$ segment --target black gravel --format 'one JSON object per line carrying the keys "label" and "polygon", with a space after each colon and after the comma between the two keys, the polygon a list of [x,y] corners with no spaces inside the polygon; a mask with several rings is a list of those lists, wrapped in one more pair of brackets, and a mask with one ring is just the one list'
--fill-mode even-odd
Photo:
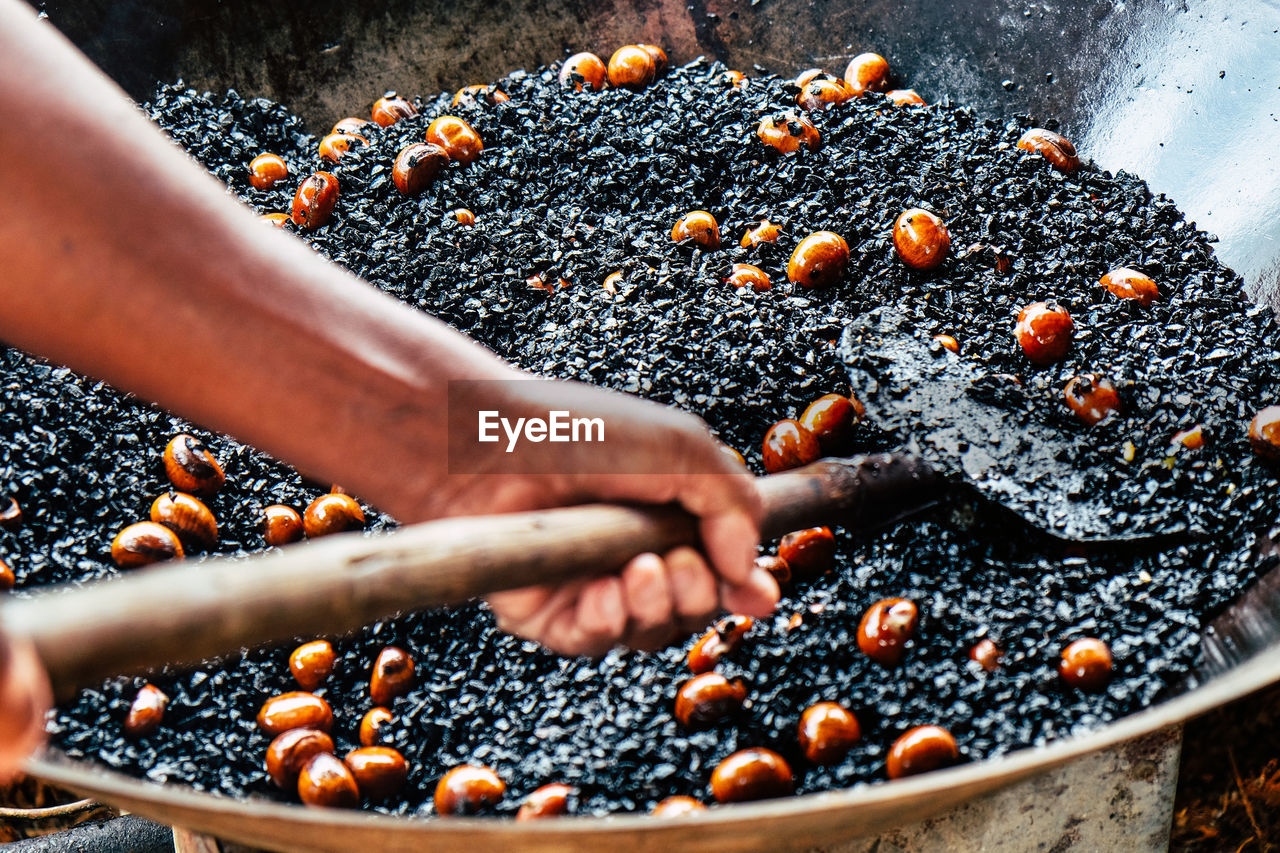
{"label": "black gravel", "polygon": [[[1244,302],[1238,278],[1213,258],[1209,239],[1135,177],[1085,170],[1066,178],[1012,146],[1029,121],[998,125],[961,108],[894,109],[877,97],[814,117],[825,143],[818,154],[781,158],[754,139],[757,119],[793,102],[786,82],[759,78],[740,91],[719,80],[717,66],[679,68],[644,93],[568,94],[549,71],[507,77],[508,104],[455,110],[473,122],[488,146],[478,164],[450,168],[421,198],[402,200],[388,180],[392,155],[448,107],[447,95],[423,104],[422,116],[370,133],[371,147],[335,168],[343,191],[333,223],[307,238],[317,250],[400,298],[457,325],[523,368],[628,390],[699,413],[757,466],[764,429],[823,393],[849,387],[835,344],[848,318],[879,303],[910,315],[922,336],[949,331],[983,368],[1019,374],[1046,415],[1103,455],[1132,440],[1135,461],[1114,469],[1213,534],[1209,539],[1153,552],[1069,552],[1028,539],[1004,519],[951,507],[860,541],[842,535],[836,572],[793,591],[722,669],[749,682],[751,701],[740,720],[686,734],[670,713],[687,646],[655,654],[612,653],[600,660],[562,659],[498,632],[482,604],[410,616],[335,641],[341,660],[323,693],[334,706],[339,749],[354,747],[372,658],[388,642],[411,650],[420,685],[393,705],[398,721],[387,737],[411,762],[410,789],[386,811],[427,814],[434,779],[465,761],[492,765],[511,786],[499,813],[510,815],[527,792],[552,780],[579,786],[582,813],[636,812],[673,793],[706,798],[710,768],[735,748],[769,744],[792,760],[802,793],[879,780],[888,744],[907,727],[934,722],[952,730],[971,761],[1094,728],[1172,693],[1195,661],[1200,627],[1252,578],[1252,533],[1275,521],[1276,474],[1252,459],[1242,437],[1249,416],[1275,398],[1280,360],[1272,318]],[[25,505],[27,525],[0,535],[0,550],[18,572],[20,589],[112,575],[107,544],[164,486],[159,454],[169,436],[190,426],[105,386],[7,351],[0,417],[0,483]],[[61,707],[50,731],[65,752],[140,776],[238,796],[278,797],[260,768],[267,741],[252,720],[266,696],[293,688],[284,646],[150,679],[173,697],[163,730],[139,743],[121,739],[119,724],[142,679],[115,679]],[[153,119],[259,212],[287,210],[295,182],[268,192],[249,188],[243,166],[264,149],[283,155],[299,176],[319,167],[313,138],[279,105],[163,87],[147,108]],[[324,489],[245,446],[197,431],[212,443],[229,476],[213,505],[224,530],[218,553],[259,551],[258,514],[265,503],[303,504]],[[948,221],[956,250],[977,242],[999,245],[1014,259],[1011,276],[955,257],[934,274],[909,273],[893,258],[887,228],[906,206],[930,206]],[[883,595],[910,596],[921,606],[921,630],[902,667],[887,672],[858,653],[853,636],[861,611]],[[1052,296],[1068,306],[1084,334],[1064,365],[1031,370],[1008,335],[1018,306]],[[840,766],[813,769],[798,756],[793,734],[801,710],[815,700],[841,700],[859,714],[865,739]],[[1089,433],[1071,424],[1056,409],[1064,378],[1084,366],[1116,372],[1131,406],[1127,418]],[[823,227],[845,235],[854,252],[848,280],[829,292],[792,294],[784,263],[799,238]],[[1118,673],[1103,695],[1066,691],[1054,671],[1059,649],[1086,634],[1111,643]],[[1095,285],[1102,272],[1121,263],[1146,269],[1167,297],[1148,312],[1117,304]],[[670,243],[671,224],[689,209],[709,208],[719,219],[726,248],[709,254]],[[768,293],[733,292],[720,282],[732,262],[758,263],[776,283]],[[1004,668],[988,675],[966,660],[969,644],[989,634],[1007,651]],[[778,245],[743,251],[736,240],[761,215],[785,228]],[[1168,454],[1169,435],[1202,420],[1212,439],[1203,451]],[[553,294],[526,286],[530,275],[571,283]],[[600,281],[615,268],[627,273],[615,297],[602,291]],[[476,212],[476,227],[461,227],[447,213],[460,206]],[[886,441],[867,428],[864,447]]]}

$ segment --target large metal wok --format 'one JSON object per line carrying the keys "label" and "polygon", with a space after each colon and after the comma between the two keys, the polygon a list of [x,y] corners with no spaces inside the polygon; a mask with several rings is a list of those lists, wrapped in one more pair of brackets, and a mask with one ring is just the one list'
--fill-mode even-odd
{"label": "large metal wok", "polygon": [[[1237,0],[1025,3],[1006,0],[612,0],[383,0],[367,3],[271,0],[81,0],[44,3],[51,19],[136,98],[145,98],[156,81],[183,78],[191,85],[280,99],[320,129],[347,114],[361,114],[384,89],[429,92],[497,78],[510,70],[552,62],[577,49],[608,50],[638,40],[663,44],[677,63],[707,54],[751,74],[754,65],[786,75],[817,64],[837,71],[849,55],[870,48],[887,55],[900,78],[933,102],[947,98],[996,116],[1056,117],[1084,154],[1104,168],[1134,170],[1171,197],[1198,225],[1219,235],[1222,260],[1244,275],[1254,297],[1280,309],[1280,170],[1273,155],[1280,107],[1280,8],[1276,0]],[[150,784],[47,753],[32,763],[33,773],[144,815],[236,840],[288,849],[511,849],[710,850],[723,851],[801,849],[876,832],[928,815],[1082,756],[1170,726],[1280,679],[1280,646],[1272,647],[1273,625],[1266,617],[1244,625],[1228,617],[1212,644],[1221,674],[1179,697],[1077,739],[896,783],[713,810],[695,823],[640,818],[570,819],[531,825],[489,820],[420,821],[235,800]],[[1280,597],[1257,592],[1255,616]],[[1277,590],[1280,576],[1262,582]]]}

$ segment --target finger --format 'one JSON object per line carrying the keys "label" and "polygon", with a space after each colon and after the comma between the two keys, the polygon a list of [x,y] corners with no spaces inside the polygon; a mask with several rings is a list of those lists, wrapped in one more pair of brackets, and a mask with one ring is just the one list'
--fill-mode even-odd
{"label": "finger", "polygon": [[[0,782],[6,781],[18,771],[22,762],[44,739],[44,714],[52,702],[47,677],[34,652],[28,645],[12,648],[7,662],[5,676],[0,685]],[[7,644],[0,638],[0,647]]]}
{"label": "finger", "polygon": [[732,612],[760,618],[770,615],[776,607],[780,596],[778,585],[772,576],[764,569],[752,569],[746,583],[736,584],[722,583],[720,589],[721,602],[724,608]]}
{"label": "finger", "polygon": [[720,576],[730,583],[745,583],[752,571],[759,544],[758,526],[751,516],[740,512],[704,516],[699,524],[704,549],[713,567]]}
{"label": "finger", "polygon": [[494,593],[490,594],[486,599],[497,617],[499,626],[504,631],[513,632],[511,627],[528,621],[547,603],[554,591],[554,587],[541,585]]}
{"label": "finger", "polygon": [[587,585],[579,598],[576,609],[576,622],[583,639],[584,648],[590,649],[581,653],[596,655],[605,653],[620,641],[627,626],[628,616],[624,586],[619,578],[610,576],[598,579]]}
{"label": "finger", "polygon": [[666,561],[671,579],[672,595],[675,610],[682,626],[691,631],[704,627],[714,616],[718,609],[718,593],[716,579],[712,571],[700,555],[692,548],[676,548],[667,554]]}
{"label": "finger", "polygon": [[[546,634],[550,622],[560,611],[573,606],[586,582],[581,580],[559,585],[560,586],[528,588],[489,596],[490,607],[494,609],[500,629],[541,642],[541,638]],[[505,595],[542,589],[546,598],[531,612],[520,611],[511,615],[500,609],[506,602]],[[515,599],[521,604],[529,604],[528,600]]]}
{"label": "finger", "polygon": [[627,646],[643,650],[649,650],[663,646],[674,633],[673,614],[673,604],[671,584],[664,561],[655,554],[642,554],[631,561],[624,569],[621,576],[626,596],[626,605],[631,625],[626,637]]}

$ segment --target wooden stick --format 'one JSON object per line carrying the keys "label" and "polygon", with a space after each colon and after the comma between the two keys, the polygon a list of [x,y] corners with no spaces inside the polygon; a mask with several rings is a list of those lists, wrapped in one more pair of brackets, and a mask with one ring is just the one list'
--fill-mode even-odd
{"label": "wooden stick", "polygon": [[[382,536],[340,535],[246,558],[218,558],[159,566],[82,588],[56,588],[4,605],[3,618],[9,632],[32,640],[58,691],[94,684],[109,676],[170,664],[190,664],[242,648],[304,636],[339,634],[404,611],[454,604],[493,592],[617,570],[636,554],[698,544],[696,519],[678,508],[593,505],[506,515],[449,519],[408,526]],[[846,460],[830,460],[758,480],[766,511],[762,532],[767,539],[804,527],[836,522],[865,529],[935,500],[937,480],[925,464],[906,456],[880,455]]]}

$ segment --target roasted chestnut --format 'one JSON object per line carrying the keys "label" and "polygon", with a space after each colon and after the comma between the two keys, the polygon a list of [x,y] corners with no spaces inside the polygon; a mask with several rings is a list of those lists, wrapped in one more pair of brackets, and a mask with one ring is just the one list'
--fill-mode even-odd
{"label": "roasted chestnut", "polygon": [[780,539],[778,550],[779,556],[785,561],[797,579],[809,579],[820,576],[830,571],[834,564],[835,546],[835,538],[830,528],[824,526],[799,530],[787,534]]}
{"label": "roasted chestnut", "polygon": [[973,645],[969,652],[970,659],[977,663],[985,670],[989,672],[999,668],[1002,652],[996,643],[991,638],[983,638]]}
{"label": "roasted chestnut", "polygon": [[463,105],[475,106],[483,104],[492,105],[510,101],[509,96],[495,86],[480,84],[472,84],[464,87],[457,92],[452,101],[453,106]]}
{"label": "roasted chestnut", "polygon": [[795,88],[802,89],[810,82],[821,77],[832,77],[823,69],[814,67],[801,72],[794,80]]}
{"label": "roasted chestnut", "polygon": [[337,178],[332,173],[321,171],[312,175],[301,183],[294,197],[291,215],[293,222],[300,227],[309,230],[320,228],[330,220],[339,196],[339,186]]}
{"label": "roasted chestnut", "polygon": [[694,210],[681,217],[672,228],[671,239],[676,242],[690,240],[704,250],[713,251],[720,247],[720,241],[718,225],[713,215],[705,210]]}
{"label": "roasted chestnut", "polygon": [[417,109],[408,101],[397,96],[395,92],[389,92],[374,103],[371,112],[371,116],[374,122],[383,127],[388,127],[403,119],[417,114]]}
{"label": "roasted chestnut", "polygon": [[123,725],[124,735],[133,738],[144,737],[156,731],[161,725],[170,699],[163,691],[148,682],[140,689],[131,705]]}
{"label": "roasted chestnut", "polygon": [[660,76],[664,73],[668,65],[668,56],[663,48],[654,44],[637,43],[636,46],[648,53],[653,61],[655,72],[655,77]]}
{"label": "roasted chestnut", "polygon": [[1203,424],[1198,424],[1187,429],[1178,432],[1171,438],[1171,445],[1179,445],[1190,450],[1197,450],[1203,447],[1205,442],[1204,428]]}
{"label": "roasted chestnut", "polygon": [[270,189],[277,182],[288,177],[288,167],[286,161],[278,155],[273,153],[264,153],[256,156],[251,162],[249,168],[249,179],[252,186],[258,189]]}
{"label": "roasted chestnut", "polygon": [[817,151],[820,146],[820,133],[807,117],[793,112],[784,112],[767,116],[760,121],[757,130],[757,134],[762,143],[784,153],[793,153],[804,147],[811,151]]}
{"label": "roasted chestnut", "polygon": [[748,85],[749,81],[743,73],[735,70],[727,70],[721,74],[720,79],[728,83],[734,88],[742,88]]}
{"label": "roasted chestnut", "polygon": [[225,474],[210,450],[202,441],[188,434],[179,434],[169,441],[163,455],[164,468],[169,480],[178,491],[204,497],[215,494],[225,482]]}
{"label": "roasted chestnut", "polygon": [[323,138],[319,144],[319,156],[323,159],[336,163],[341,161],[354,145],[367,145],[367,139],[357,134],[341,133],[331,133]]}
{"label": "roasted chestnut", "polygon": [[1122,267],[1110,271],[1101,277],[1100,283],[1112,294],[1122,299],[1133,299],[1148,308],[1159,297],[1159,288],[1155,281],[1143,273],[1129,268]]}
{"label": "roasted chestnut", "polygon": [[540,787],[528,795],[518,811],[515,820],[519,822],[555,817],[567,814],[570,810],[571,801],[577,794],[576,789],[567,785],[556,783],[551,783]]}
{"label": "roasted chestnut", "polygon": [[821,457],[821,449],[817,438],[807,429],[794,419],[784,419],[773,425],[765,436],[763,447],[763,460],[766,470],[770,473],[775,473],[809,464]]}
{"label": "roasted chestnut", "polygon": [[300,645],[289,656],[289,668],[296,681],[304,690],[313,691],[325,682],[332,673],[336,656],[332,646],[327,640],[317,640]]}
{"label": "roasted chestnut", "polygon": [[112,557],[117,566],[123,569],[135,568],[170,559],[181,559],[184,555],[181,544],[176,534],[168,528],[153,522],[141,522],[126,526],[114,539],[111,546]]}
{"label": "roasted chestnut", "polygon": [[366,128],[371,127],[371,122],[366,120],[354,117],[341,118],[331,129],[331,133],[338,134],[364,135]]}
{"label": "roasted chestnut", "polygon": [[864,654],[884,666],[894,666],[901,662],[906,650],[905,645],[914,635],[918,621],[918,609],[913,602],[900,598],[890,598],[876,602],[865,613],[860,622],[857,634],[858,646]]}
{"label": "roasted chestnut", "polygon": [[396,698],[405,694],[412,688],[414,681],[414,664],[410,656],[402,649],[392,646],[386,646],[379,654],[374,664],[370,681],[370,696],[375,705],[388,706]]}
{"label": "roasted chestnut", "polygon": [[890,779],[896,779],[927,772],[954,764],[960,758],[955,738],[946,730],[937,726],[928,725],[910,729],[895,741],[887,756],[887,772]]}
{"label": "roasted chestnut", "polygon": [[1066,173],[1074,172],[1081,165],[1074,145],[1064,137],[1046,129],[1034,128],[1027,130],[1017,143],[1017,148],[1027,151],[1040,154],[1057,170]]}
{"label": "roasted chestnut", "polygon": [[1074,325],[1070,314],[1054,301],[1033,303],[1022,309],[1018,316],[1013,335],[1029,360],[1038,365],[1048,365],[1061,359],[1071,347]]}
{"label": "roasted chestnut", "polygon": [[1092,426],[1106,419],[1121,409],[1121,399],[1114,385],[1108,377],[1096,373],[1074,376],[1065,387],[1064,392],[1066,403],[1079,420],[1088,426]]}
{"label": "roasted chestnut", "polygon": [[333,722],[332,709],[325,699],[308,692],[287,692],[269,698],[262,706],[257,716],[257,724],[262,731],[273,736],[295,728],[313,728],[328,732]]}
{"label": "roasted chestnut", "polygon": [[814,111],[825,110],[841,105],[855,95],[843,81],[828,75],[816,77],[805,84],[797,97],[797,104],[806,111]]}
{"label": "roasted chestnut", "polygon": [[914,208],[904,211],[896,220],[893,230],[893,243],[899,258],[908,266],[921,271],[937,268],[945,259],[950,249],[950,236],[945,224],[937,215],[920,208]]}
{"label": "roasted chestnut", "polygon": [[264,511],[264,537],[267,544],[271,546],[279,546],[298,541],[303,537],[304,529],[302,517],[291,507],[276,504],[266,507]]}
{"label": "roasted chestnut", "polygon": [[820,765],[838,764],[861,737],[860,726],[854,714],[842,705],[834,702],[819,702],[806,709],[802,714],[798,729],[798,742],[808,761]]}
{"label": "roasted chestnut", "polygon": [[0,502],[0,528],[9,529],[15,529],[21,525],[23,515],[21,507],[17,500],[12,496]]}
{"label": "roasted chestnut", "polygon": [[867,92],[884,92],[889,87],[890,67],[886,60],[880,55],[873,53],[863,53],[853,58],[847,66],[844,77],[845,82],[856,96],[860,96]]}
{"label": "roasted chestnut", "polygon": [[478,159],[483,150],[483,143],[479,135],[469,123],[458,117],[445,115],[437,118],[430,123],[426,132],[426,142],[436,145],[443,149],[450,158],[464,164],[469,164]]}
{"label": "roasted chestnut", "polygon": [[687,659],[690,670],[697,674],[710,672],[723,657],[731,653],[740,646],[746,634],[754,624],[750,616],[734,614],[718,620],[710,631],[703,635],[690,650]]}
{"label": "roasted chestnut", "polygon": [[763,243],[776,243],[780,233],[779,227],[767,220],[760,220],[756,225],[747,230],[739,244],[744,248],[750,248]]}
{"label": "roasted chestnut", "polygon": [[439,145],[427,143],[412,143],[400,149],[394,161],[392,169],[392,180],[397,190],[403,195],[409,196],[419,194],[433,182],[439,173],[449,162],[449,154]]}
{"label": "roasted chestnut", "polygon": [[889,91],[885,93],[885,97],[896,106],[902,107],[909,106],[925,106],[927,102],[913,89],[899,89]]}
{"label": "roasted chestnut", "polygon": [[361,795],[372,801],[384,800],[399,792],[403,787],[408,775],[408,765],[403,755],[395,749],[384,746],[368,746],[354,750],[345,757],[344,761],[354,777]]}
{"label": "roasted chestnut", "polygon": [[474,814],[485,807],[495,805],[502,799],[506,788],[505,784],[494,771],[486,767],[470,765],[462,765],[449,770],[439,781],[434,792],[434,803],[437,814],[441,816]]}
{"label": "roasted chestnut", "polygon": [[823,455],[838,455],[848,450],[857,424],[865,413],[863,405],[856,399],[833,393],[819,398],[808,406],[799,419],[799,423],[811,432],[818,441]]}
{"label": "roasted chestnut", "polygon": [[288,222],[292,220],[289,214],[277,212],[261,214],[260,219],[277,227],[283,227]]}
{"label": "roasted chestnut", "polygon": [[788,263],[787,271],[788,279],[793,283],[809,289],[830,287],[838,282],[844,274],[850,258],[849,246],[843,237],[830,231],[819,231],[806,236],[796,247]]}
{"label": "roasted chestnut", "polygon": [[781,557],[774,555],[763,555],[756,558],[755,567],[767,571],[781,587],[791,582],[792,572],[788,563]]}
{"label": "roasted chestnut", "polygon": [[959,344],[954,336],[946,334],[938,334],[933,337],[933,341],[943,348],[952,353],[958,354],[960,350]]}
{"label": "roasted chestnut", "polygon": [[1101,692],[1110,680],[1113,667],[1111,652],[1106,643],[1096,638],[1082,638],[1071,643],[1062,651],[1059,667],[1060,676],[1070,687],[1089,692]]}
{"label": "roasted chestnut", "polygon": [[2,559],[0,559],[0,592],[7,592],[11,590],[16,586],[17,580],[16,575],[12,568]]}
{"label": "roasted chestnut", "polygon": [[607,275],[602,284],[602,289],[609,294],[617,294],[618,284],[622,282],[623,278],[623,273],[619,270]]}
{"label": "roasted chestnut", "polygon": [[750,264],[737,263],[732,266],[730,274],[726,281],[736,289],[749,286],[756,292],[768,292],[771,288],[770,277],[760,268]]}
{"label": "roasted chestnut", "polygon": [[652,83],[656,75],[656,65],[652,55],[642,47],[635,45],[628,45],[620,48],[612,55],[608,63],[608,79],[610,84],[616,87],[624,87],[639,91]]}
{"label": "roasted chestnut", "polygon": [[607,70],[604,62],[595,54],[588,52],[582,52],[569,57],[564,63],[559,74],[560,85],[570,86],[576,91],[581,91],[585,88],[600,92],[604,87]]}
{"label": "roasted chestnut", "polygon": [[318,753],[334,753],[334,742],[327,732],[314,728],[294,728],[277,735],[266,750],[265,768],[268,775],[277,786],[284,790],[296,789],[299,775],[303,767]]}
{"label": "roasted chestnut", "polygon": [[1260,410],[1251,421],[1248,430],[1248,439],[1253,450],[1259,457],[1274,462],[1280,462],[1280,406],[1274,405]]}
{"label": "roasted chestnut", "polygon": [[357,501],[348,495],[330,493],[318,497],[309,504],[303,515],[304,532],[309,539],[362,528],[365,522],[365,517]]}
{"label": "roasted chestnut", "polygon": [[451,212],[457,222],[464,226],[473,226],[476,221],[475,215],[471,210],[464,208],[459,208]]}
{"label": "roasted chestnut", "polygon": [[366,713],[361,720],[358,735],[361,746],[373,746],[378,745],[382,735],[382,731],[394,718],[390,710],[384,707],[375,707]]}
{"label": "roasted chestnut", "polygon": [[738,464],[744,467],[747,465],[746,460],[740,452],[734,448],[722,443],[720,447],[721,452],[732,459]]}
{"label": "roasted chestnut", "polygon": [[674,714],[681,724],[689,728],[705,728],[730,717],[740,711],[746,698],[746,690],[741,681],[730,681],[718,673],[704,672],[687,681],[680,687],[676,697]]}
{"label": "roasted chestnut", "polygon": [[654,817],[663,818],[672,818],[706,811],[707,807],[699,801],[691,797],[680,795],[675,795],[664,799],[655,805],[650,814]]}
{"label": "roasted chestnut", "polygon": [[150,520],[174,531],[185,546],[196,548],[209,548],[218,540],[218,526],[215,518],[208,506],[194,496],[181,492],[171,491],[156,498],[150,508]]}
{"label": "roasted chestnut", "polygon": [[789,796],[794,792],[794,778],[790,767],[779,754],[766,748],[755,747],[738,751],[721,761],[714,770],[711,777],[711,790],[714,797],[719,803],[729,803]]}
{"label": "roasted chestnut", "polygon": [[359,805],[360,793],[356,780],[347,765],[329,752],[316,752],[304,765],[299,774],[297,788],[299,797],[306,806],[333,808],[354,808]]}

